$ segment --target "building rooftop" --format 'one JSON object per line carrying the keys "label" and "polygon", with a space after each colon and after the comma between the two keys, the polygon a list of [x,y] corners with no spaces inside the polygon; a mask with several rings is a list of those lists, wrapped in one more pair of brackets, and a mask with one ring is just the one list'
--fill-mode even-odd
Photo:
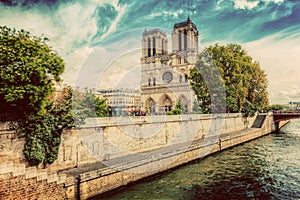
{"label": "building rooftop", "polygon": [[188,19],[186,21],[177,23],[174,24],[174,28],[176,28],[187,27],[190,23],[195,29],[196,27],[196,26],[191,20],[189,16]]}
{"label": "building rooftop", "polygon": [[150,30],[145,29],[143,33],[143,37],[144,36],[152,35],[157,33],[161,34],[166,37],[166,33],[161,30],[158,28]]}

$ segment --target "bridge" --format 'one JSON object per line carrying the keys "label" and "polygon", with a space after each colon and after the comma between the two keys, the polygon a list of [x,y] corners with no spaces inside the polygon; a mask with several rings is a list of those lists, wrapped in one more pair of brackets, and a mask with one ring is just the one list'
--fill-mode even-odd
{"label": "bridge", "polygon": [[279,124],[281,121],[285,121],[293,119],[300,118],[300,112],[273,112],[273,118],[275,125],[275,129],[278,130],[279,128]]}
{"label": "bridge", "polygon": [[300,118],[300,112],[296,112],[282,113],[278,113],[274,112],[273,114],[274,120],[274,122],[277,122],[289,120],[297,118]]}

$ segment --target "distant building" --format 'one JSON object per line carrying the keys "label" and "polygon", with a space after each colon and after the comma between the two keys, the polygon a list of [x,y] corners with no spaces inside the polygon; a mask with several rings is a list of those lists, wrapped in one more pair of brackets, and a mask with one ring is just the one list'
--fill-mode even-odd
{"label": "distant building", "polygon": [[146,30],[143,32],[142,45],[141,70],[141,101],[143,105],[143,110],[151,114],[163,114],[167,111],[172,111],[180,98],[185,106],[185,113],[191,113],[193,103],[196,98],[193,90],[192,90],[188,80],[189,70],[195,66],[198,54],[198,31],[196,25],[188,18],[185,22],[175,23],[172,34],[172,53],[168,53],[168,42],[166,34],[161,29]]}
{"label": "distant building", "polygon": [[109,112],[110,116],[122,116],[127,115],[127,114],[137,110],[140,110],[142,106],[140,99],[140,92],[139,90],[129,89],[105,89],[107,90],[102,90],[98,91],[100,94],[102,98],[107,98],[108,108],[109,106]]}
{"label": "distant building", "polygon": [[300,109],[300,102],[289,102],[288,105],[290,108],[295,109]]}

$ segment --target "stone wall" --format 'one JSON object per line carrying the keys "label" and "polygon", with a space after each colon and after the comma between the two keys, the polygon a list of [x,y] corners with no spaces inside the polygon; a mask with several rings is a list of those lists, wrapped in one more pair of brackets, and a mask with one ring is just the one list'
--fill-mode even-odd
{"label": "stone wall", "polygon": [[[250,118],[246,119],[239,114],[227,114],[223,116],[203,115],[189,115],[167,116],[155,116],[137,117],[133,118],[129,117],[121,118],[107,118],[89,119],[86,124],[77,133],[89,151],[97,160],[110,159],[126,155],[127,154],[137,153],[151,150],[179,143],[200,139],[208,135],[226,133],[245,129],[251,126],[255,118]],[[217,131],[215,126],[221,123],[221,130]]]}
{"label": "stone wall", "polygon": [[[175,167],[199,158],[199,155],[205,156],[215,152],[219,151],[218,144],[213,144],[213,145],[184,152],[178,157],[177,155],[171,155],[162,159],[157,159],[152,162],[144,163],[146,164],[138,165],[133,167],[128,170],[120,171],[115,171],[107,175],[99,176],[99,174],[91,172],[84,174],[80,175],[80,185],[79,189],[80,199],[86,199],[106,192],[128,184],[133,182],[160,172],[162,172]],[[139,171],[144,173],[131,173],[134,171]],[[74,196],[70,196],[70,198],[74,199]],[[157,166],[161,166],[158,169]],[[158,170],[152,170],[156,168]],[[167,165],[164,163],[168,163]]]}
{"label": "stone wall", "polygon": [[[83,199],[115,188],[156,173],[182,164],[198,158],[212,153],[247,140],[250,136],[245,133],[243,141],[237,138],[236,141],[230,144],[230,139],[223,141],[219,140],[215,143],[208,144],[200,148],[193,146],[192,141],[198,140],[208,137],[217,137],[250,127],[255,118],[245,119],[239,114],[227,114],[222,116],[206,115],[160,116],[153,116],[137,117],[89,119],[85,125],[76,129],[64,132],[58,158],[54,163],[45,169],[41,169],[34,167],[29,167],[25,161],[22,152],[24,143],[24,139],[18,138],[14,132],[9,130],[6,124],[0,124],[0,199],[18,199],[22,195],[22,199],[74,199],[79,196]],[[181,144],[179,143],[190,142],[188,146],[181,152],[171,152],[167,154],[151,157],[150,160],[142,161],[135,165],[129,166],[130,169],[137,170],[145,170],[145,173],[130,173],[127,171],[112,171],[101,172],[93,170],[83,173],[79,176],[73,176],[67,177],[65,173],[57,174],[58,171],[76,168],[101,161],[106,161],[126,155],[149,151],[172,145]],[[216,131],[219,125],[223,128],[220,132]],[[269,130],[266,124],[265,132]],[[224,142],[222,146],[219,142]]]}
{"label": "stone wall", "polygon": [[24,143],[24,139],[22,139],[18,138],[14,131],[9,130],[8,124],[6,123],[0,123],[0,163],[8,161],[11,161],[15,163],[23,163],[25,162],[22,150],[23,150]]}
{"label": "stone wall", "polygon": [[[205,115],[152,116],[134,117],[122,117],[108,118],[88,119],[85,125],[77,129],[65,131],[63,135],[58,158],[48,169],[52,171],[62,170],[77,167],[81,165],[89,164],[122,156],[151,150],[179,143],[196,140],[212,134],[220,134],[216,129],[216,124],[221,123],[220,127],[222,127],[221,133],[226,133],[250,127],[255,118],[250,118],[246,119],[239,114],[227,114],[223,116]],[[18,138],[14,132],[8,130],[7,124],[0,124],[0,162],[12,161],[17,164],[22,163],[26,164],[22,151],[24,144],[24,139]]]}
{"label": "stone wall", "polygon": [[[146,160],[142,161],[140,160],[133,163],[128,163],[123,165],[123,170],[121,170],[116,166],[112,166],[102,169],[93,170],[80,174],[76,179],[74,178],[67,187],[74,188],[75,184],[79,185],[77,194],[80,194],[80,199],[86,199],[106,192],[128,184],[138,180],[152,175],[175,167],[206,156],[233,146],[243,143],[270,133],[269,131],[272,125],[272,116],[268,115],[265,121],[262,128],[251,128],[238,131],[237,130],[230,132],[223,132],[220,139],[215,140],[211,143],[201,144],[197,146],[191,144],[189,148],[184,149],[184,151],[179,153],[174,151],[167,155],[161,154],[154,157],[150,157]],[[75,198],[75,191],[68,194],[71,199]]]}
{"label": "stone wall", "polygon": [[66,174],[58,174],[55,172],[50,172],[46,169],[39,169],[36,167],[25,167],[25,164],[14,164],[12,160],[8,162],[0,162],[0,200],[27,199],[50,199],[57,200],[61,199],[63,200],[67,197],[66,194],[64,184],[66,180]]}

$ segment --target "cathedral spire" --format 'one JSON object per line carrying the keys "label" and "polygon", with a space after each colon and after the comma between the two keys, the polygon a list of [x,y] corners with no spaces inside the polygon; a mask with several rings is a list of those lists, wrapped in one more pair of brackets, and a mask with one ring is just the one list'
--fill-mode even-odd
{"label": "cathedral spire", "polygon": [[190,16],[188,16],[187,22],[191,22]]}

